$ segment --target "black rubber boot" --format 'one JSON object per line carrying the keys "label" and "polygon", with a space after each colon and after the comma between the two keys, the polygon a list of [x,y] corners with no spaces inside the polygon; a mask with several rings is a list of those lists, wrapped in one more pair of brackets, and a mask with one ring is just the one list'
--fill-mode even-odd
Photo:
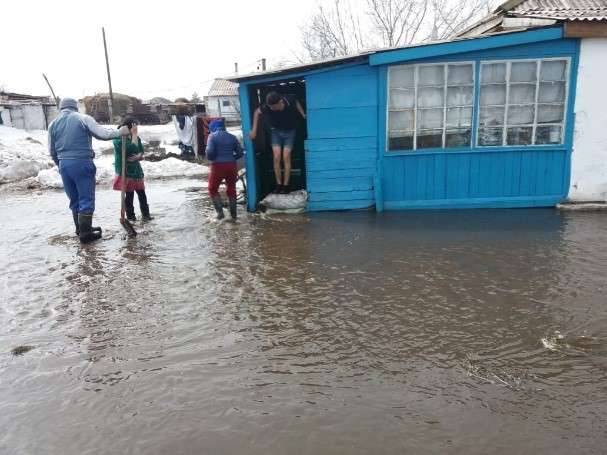
{"label": "black rubber boot", "polygon": [[[78,237],[80,233],[78,214],[77,212],[72,212],[73,216],[73,219],[75,227],[75,233]],[[101,233],[102,231],[101,227],[95,227],[93,226],[91,231]]]}
{"label": "black rubber boot", "polygon": [[154,219],[154,218],[150,215],[149,206],[147,202],[147,198],[144,190],[140,191],[137,191],[141,213],[142,213],[142,219],[145,221],[150,221]]}
{"label": "black rubber boot", "polygon": [[125,197],[125,204],[126,218],[130,221],[135,221],[137,220],[134,209],[134,192],[126,192]]}
{"label": "black rubber boot", "polygon": [[221,198],[219,195],[216,196],[212,198],[213,205],[217,213],[217,219],[220,220],[224,218],[223,205]]}
{"label": "black rubber boot", "polygon": [[229,201],[229,209],[232,220],[236,220],[237,218],[237,202],[235,198],[234,199],[230,198]]}
{"label": "black rubber boot", "polygon": [[92,242],[101,238],[102,235],[100,227],[98,231],[93,231],[92,224],[93,214],[83,214],[78,214],[79,234],[79,239],[83,244]]}

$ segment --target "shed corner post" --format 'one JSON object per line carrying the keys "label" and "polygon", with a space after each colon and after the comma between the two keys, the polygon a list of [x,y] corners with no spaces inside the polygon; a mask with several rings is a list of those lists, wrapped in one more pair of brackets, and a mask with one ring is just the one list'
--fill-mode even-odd
{"label": "shed corner post", "polygon": [[377,149],[376,171],[374,180],[376,212],[384,212],[383,177],[383,164],[386,147],[387,121],[387,107],[388,67],[384,65],[379,68],[378,75],[378,114]]}
{"label": "shed corner post", "polygon": [[248,85],[241,83],[239,86],[239,96],[241,108],[241,123],[244,146],[246,151],[245,161],[247,180],[247,210],[253,213],[256,209],[257,196],[255,158],[255,151],[253,141],[249,138],[249,134],[251,125],[250,100],[248,89]]}

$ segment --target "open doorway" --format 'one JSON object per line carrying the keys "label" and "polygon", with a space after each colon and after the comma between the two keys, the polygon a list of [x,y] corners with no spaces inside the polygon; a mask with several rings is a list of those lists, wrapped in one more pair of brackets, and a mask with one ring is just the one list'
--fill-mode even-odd
{"label": "open doorway", "polygon": [[[273,191],[276,186],[273,167],[273,159],[271,143],[271,134],[269,126],[265,125],[261,116],[257,136],[254,142],[255,162],[256,166],[257,202]],[[295,97],[306,111],[306,93],[305,80],[301,78],[294,78],[268,83],[252,85],[249,89],[251,116],[253,118],[255,110],[263,103],[267,94],[272,91]],[[298,116],[295,143],[291,155],[292,167],[290,181],[290,191],[306,189],[305,155],[304,142],[307,136],[307,125],[306,120]]]}

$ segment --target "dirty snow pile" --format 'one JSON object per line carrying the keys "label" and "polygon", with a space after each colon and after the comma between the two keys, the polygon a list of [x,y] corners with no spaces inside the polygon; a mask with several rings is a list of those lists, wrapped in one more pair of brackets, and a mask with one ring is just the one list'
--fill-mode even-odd
{"label": "dirty snow pile", "polygon": [[[49,156],[46,131],[26,131],[0,125],[0,184],[27,181],[45,188],[62,188],[63,185],[57,169]],[[157,162],[141,162],[147,179],[154,179],[203,176],[208,174],[208,168],[199,164],[187,162],[174,158],[170,158]],[[113,146],[111,141],[101,141],[93,139],[93,147],[96,156],[95,161],[97,169],[97,182],[111,181],[114,176],[113,155]],[[179,154],[179,150],[175,144],[176,136],[173,124],[167,125],[140,126],[140,134],[143,141],[159,141],[161,147],[174,147],[174,152]]]}

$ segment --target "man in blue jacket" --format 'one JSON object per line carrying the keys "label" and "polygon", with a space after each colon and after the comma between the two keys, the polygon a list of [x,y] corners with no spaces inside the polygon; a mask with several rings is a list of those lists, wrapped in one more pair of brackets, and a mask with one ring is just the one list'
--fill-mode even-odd
{"label": "man in blue jacket", "polygon": [[221,182],[225,179],[226,183],[230,214],[234,221],[237,217],[236,189],[237,173],[237,166],[236,161],[243,156],[243,150],[237,138],[226,131],[224,121],[219,119],[213,121],[209,126],[211,133],[207,143],[206,153],[207,159],[211,162],[208,183],[208,190],[217,213],[217,219],[224,218],[222,201],[218,191]]}
{"label": "man in blue jacket", "polygon": [[101,228],[92,228],[92,221],[95,205],[95,180],[96,168],[93,161],[94,153],[92,146],[92,137],[102,140],[110,140],[128,134],[128,127],[124,126],[120,129],[112,129],[100,127],[92,117],[79,113],[77,101],[72,98],[62,98],[60,105],[60,114],[49,126],[48,142],[50,155],[57,166],[62,179],[65,191],[70,201],[69,206],[72,212],[77,235],[82,243],[87,243],[101,238]]}

